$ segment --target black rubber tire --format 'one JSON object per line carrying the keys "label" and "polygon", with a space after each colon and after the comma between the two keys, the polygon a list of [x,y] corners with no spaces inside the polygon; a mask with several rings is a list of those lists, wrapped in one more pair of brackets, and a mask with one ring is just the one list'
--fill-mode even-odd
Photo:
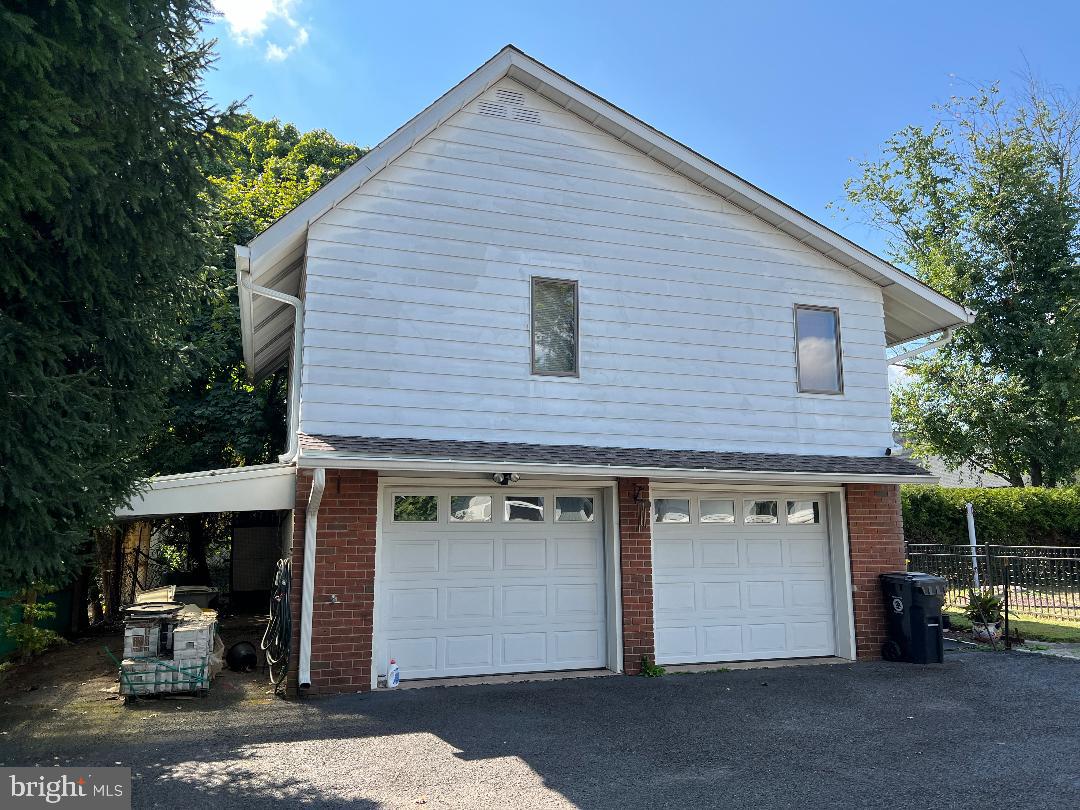
{"label": "black rubber tire", "polygon": [[896,641],[890,640],[884,643],[881,650],[882,656],[886,661],[897,662],[903,660],[903,652],[899,644]]}

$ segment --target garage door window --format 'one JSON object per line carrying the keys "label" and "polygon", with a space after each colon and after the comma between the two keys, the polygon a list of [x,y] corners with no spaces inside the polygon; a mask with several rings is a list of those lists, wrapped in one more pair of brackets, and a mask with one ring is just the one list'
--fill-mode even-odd
{"label": "garage door window", "polygon": [[659,498],[654,501],[654,514],[656,523],[690,523],[690,503],[688,499],[670,498]]}
{"label": "garage door window", "polygon": [[450,522],[492,522],[492,498],[488,495],[455,495],[450,497]]}
{"label": "garage door window", "polygon": [[744,522],[748,524],[774,524],[778,523],[778,515],[777,502],[774,500],[744,500]]}
{"label": "garage door window", "polygon": [[735,501],[730,499],[700,499],[700,523],[722,523],[733,524],[735,520]]}
{"label": "garage door window", "polygon": [[509,522],[543,522],[545,518],[545,511],[544,496],[508,496],[505,500],[505,519]]}
{"label": "garage door window", "polygon": [[816,524],[820,522],[819,505],[817,501],[809,500],[803,500],[799,501],[787,501],[787,523],[790,525],[797,525]]}
{"label": "garage door window", "polygon": [[560,522],[592,522],[594,518],[594,512],[593,497],[569,497],[557,496],[556,501],[556,512],[555,521]]}
{"label": "garage door window", "polygon": [[395,495],[394,500],[393,521],[398,522],[438,522],[438,497],[433,495]]}

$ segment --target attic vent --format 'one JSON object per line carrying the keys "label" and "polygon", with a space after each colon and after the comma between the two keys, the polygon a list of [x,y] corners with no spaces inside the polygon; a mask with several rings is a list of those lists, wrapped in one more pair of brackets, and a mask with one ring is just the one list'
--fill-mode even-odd
{"label": "attic vent", "polygon": [[513,110],[512,119],[529,123],[540,123],[540,115],[538,111],[524,107],[520,107]]}
{"label": "attic vent", "polygon": [[510,117],[508,111],[505,105],[489,101],[481,100],[478,104],[478,109],[480,114],[504,118]]}
{"label": "attic vent", "polygon": [[499,101],[512,105],[523,105],[525,102],[525,97],[523,93],[516,91],[501,88],[496,90],[496,96]]}

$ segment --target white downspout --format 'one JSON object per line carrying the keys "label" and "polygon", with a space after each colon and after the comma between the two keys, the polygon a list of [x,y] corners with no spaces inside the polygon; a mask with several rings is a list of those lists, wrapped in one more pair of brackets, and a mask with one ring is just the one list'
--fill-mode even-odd
{"label": "white downspout", "polygon": [[318,512],[325,486],[325,468],[315,468],[312,486],[305,513],[304,557],[303,570],[298,683],[302,689],[310,686],[311,639],[315,577]]}
{"label": "white downspout", "polygon": [[284,303],[293,307],[295,315],[290,373],[288,407],[287,444],[286,451],[278,458],[281,463],[294,463],[299,455],[298,438],[303,325],[304,317],[303,303],[300,298],[269,288],[254,284],[250,279],[250,248],[236,244],[235,249],[238,284],[251,293]]}

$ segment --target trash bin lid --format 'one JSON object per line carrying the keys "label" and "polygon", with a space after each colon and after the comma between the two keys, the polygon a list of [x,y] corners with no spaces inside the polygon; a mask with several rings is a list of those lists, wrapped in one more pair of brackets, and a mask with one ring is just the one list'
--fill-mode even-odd
{"label": "trash bin lid", "polygon": [[886,572],[879,575],[880,580],[894,584],[910,582],[910,574],[905,571],[895,571],[893,572]]}
{"label": "trash bin lid", "polygon": [[945,594],[948,583],[946,579],[939,576],[918,572],[909,572],[908,576],[914,587],[922,594],[940,596]]}
{"label": "trash bin lid", "polygon": [[944,595],[947,588],[947,580],[939,576],[918,572],[895,571],[897,572],[886,572],[879,575],[881,581],[892,585],[907,584],[919,592],[926,595]]}

